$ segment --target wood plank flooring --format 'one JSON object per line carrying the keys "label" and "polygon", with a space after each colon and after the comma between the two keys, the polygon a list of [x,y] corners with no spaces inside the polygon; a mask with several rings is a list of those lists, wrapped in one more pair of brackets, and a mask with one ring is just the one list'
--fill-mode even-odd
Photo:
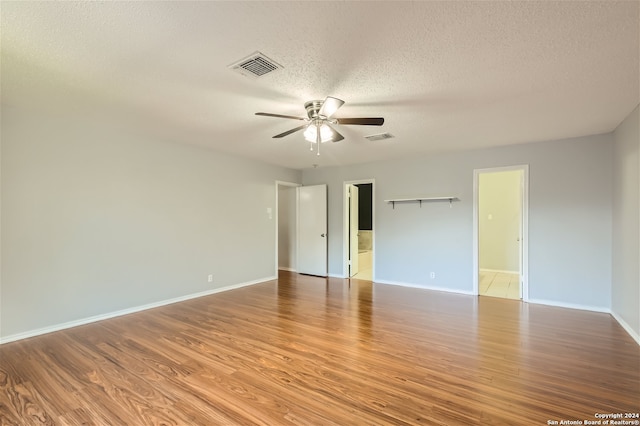
{"label": "wood plank flooring", "polygon": [[523,303],[505,299],[461,295],[376,284],[359,280],[325,279],[282,272],[278,280],[205,297],[0,346],[0,425],[361,425],[545,425],[554,420],[596,420],[595,413],[638,413],[640,409],[640,348],[610,315]]}

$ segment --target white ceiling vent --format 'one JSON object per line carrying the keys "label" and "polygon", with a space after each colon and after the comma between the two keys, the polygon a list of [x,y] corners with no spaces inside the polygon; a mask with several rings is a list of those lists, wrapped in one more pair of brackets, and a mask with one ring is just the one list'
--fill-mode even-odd
{"label": "white ceiling vent", "polygon": [[254,52],[253,54],[230,65],[229,68],[245,76],[256,78],[260,77],[283,68],[283,67],[260,52]]}
{"label": "white ceiling vent", "polygon": [[381,134],[377,134],[365,136],[365,138],[369,140],[370,141],[376,141],[388,139],[393,138],[395,137],[392,134],[388,133],[379,133]]}

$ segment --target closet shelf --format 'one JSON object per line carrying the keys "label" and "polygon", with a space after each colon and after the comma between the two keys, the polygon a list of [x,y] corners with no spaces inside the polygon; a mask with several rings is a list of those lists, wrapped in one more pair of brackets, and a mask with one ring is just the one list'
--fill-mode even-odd
{"label": "closet shelf", "polygon": [[455,196],[441,196],[439,197],[422,197],[406,198],[402,198],[383,200],[387,203],[391,203],[394,209],[395,207],[395,203],[418,202],[422,207],[422,202],[441,201],[449,201],[450,207],[451,207],[453,201],[459,201],[459,198]]}

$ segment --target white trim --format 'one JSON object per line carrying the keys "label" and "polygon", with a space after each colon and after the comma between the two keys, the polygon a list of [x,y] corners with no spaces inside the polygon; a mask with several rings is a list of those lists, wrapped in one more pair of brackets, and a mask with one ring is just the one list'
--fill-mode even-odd
{"label": "white trim", "polygon": [[640,344],[640,335],[634,331],[632,327],[620,316],[614,312],[610,311],[611,315],[636,342],[639,346]]}
{"label": "white trim", "polygon": [[373,282],[377,284],[400,286],[405,287],[422,289],[424,290],[439,291],[459,294],[470,295],[474,296],[475,294],[471,291],[441,287],[425,285],[426,284],[420,284],[403,282],[383,280]]}
{"label": "white trim", "polygon": [[343,268],[342,277],[349,277],[349,233],[348,229],[349,225],[349,211],[348,206],[349,204],[347,186],[349,185],[368,184],[372,185],[372,258],[372,280],[375,280],[376,274],[375,267],[376,247],[376,232],[375,209],[375,178],[366,179],[347,181],[343,181],[343,254]]}
{"label": "white trim", "polygon": [[271,276],[247,282],[226,286],[161,301],[107,313],[84,318],[15,334],[0,338],[0,345],[24,339],[67,329],[100,321],[168,305],[231,290],[275,280],[277,276]]}
{"label": "white trim", "polygon": [[529,164],[510,166],[478,169],[474,169],[473,180],[473,285],[473,294],[479,295],[479,283],[478,279],[479,263],[479,214],[478,209],[479,175],[483,173],[491,173],[507,171],[514,171],[518,170],[523,172],[522,203],[522,263],[522,277],[521,300],[525,302],[529,302],[529,285],[528,281],[529,273],[529,261],[528,246],[529,236],[528,232],[529,214]]}
{"label": "white trim", "polygon": [[611,313],[610,308],[603,307],[584,305],[563,302],[541,299],[529,299],[529,303],[551,306],[565,308],[581,310],[596,312],[607,313]]}
{"label": "white trim", "polygon": [[328,277],[332,278],[347,279],[348,277],[343,276],[339,274],[334,274],[330,273],[329,272]]}
{"label": "white trim", "polygon": [[293,273],[297,272],[297,270],[293,268],[283,267],[278,267],[278,270],[280,271],[284,271],[295,272]]}
{"label": "white trim", "polygon": [[519,271],[500,270],[494,269],[480,268],[479,271],[484,272],[506,273],[510,274],[514,274],[518,275],[519,273]]}

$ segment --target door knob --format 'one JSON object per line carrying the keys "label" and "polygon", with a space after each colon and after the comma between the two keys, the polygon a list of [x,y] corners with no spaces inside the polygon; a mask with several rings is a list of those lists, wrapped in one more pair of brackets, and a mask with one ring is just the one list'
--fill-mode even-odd
{"label": "door knob", "polygon": [[321,236],[322,237],[324,238],[325,237],[325,233],[322,233]]}

